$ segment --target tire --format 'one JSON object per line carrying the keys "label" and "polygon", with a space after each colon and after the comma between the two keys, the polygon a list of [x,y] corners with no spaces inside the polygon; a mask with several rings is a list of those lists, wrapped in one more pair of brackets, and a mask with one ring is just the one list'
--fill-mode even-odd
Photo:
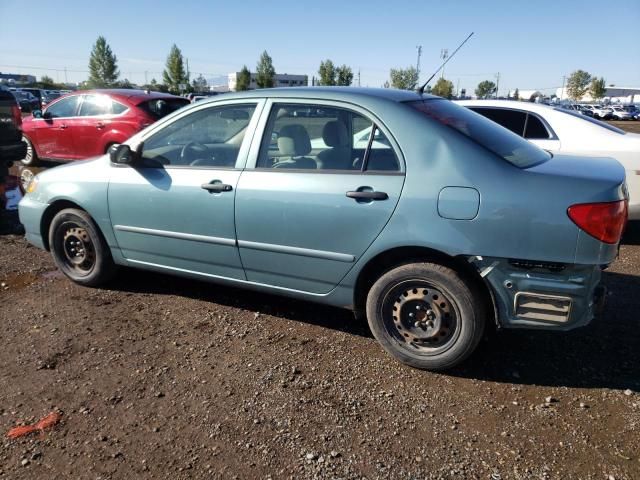
{"label": "tire", "polygon": [[64,209],[55,215],[51,223],[49,231],[49,243],[52,255],[56,264],[65,275],[73,281],[81,285],[93,287],[103,285],[113,278],[116,272],[116,266],[112,258],[110,250],[97,226],[86,212],[78,209]]}
{"label": "tire", "polygon": [[375,338],[386,351],[402,363],[415,368],[438,371],[451,368],[461,363],[475,350],[483,335],[486,319],[485,303],[481,295],[473,285],[466,281],[455,271],[440,264],[428,263],[412,263],[397,267],[383,274],[374,284],[368,294],[366,308],[369,326]]}
{"label": "tire", "polygon": [[21,163],[26,166],[33,166],[38,165],[39,161],[37,154],[33,145],[31,141],[27,137],[23,135],[22,140],[26,143],[27,147],[27,152],[25,158],[21,160]]}

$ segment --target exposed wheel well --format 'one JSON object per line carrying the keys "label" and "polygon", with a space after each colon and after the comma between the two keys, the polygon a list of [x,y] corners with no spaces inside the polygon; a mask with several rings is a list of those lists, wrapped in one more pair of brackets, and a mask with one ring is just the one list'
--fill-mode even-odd
{"label": "exposed wheel well", "polygon": [[68,200],[58,200],[50,205],[45,211],[42,216],[40,228],[41,234],[45,248],[48,252],[50,250],[49,239],[49,229],[52,221],[56,214],[62,210],[69,208],[74,208],[85,211],[82,207]]}
{"label": "exposed wheel well", "polygon": [[440,251],[424,247],[399,247],[380,253],[369,261],[361,271],[356,282],[354,297],[354,309],[358,312],[364,312],[367,294],[379,277],[387,271],[400,265],[417,262],[432,262],[446,266],[456,271],[464,278],[477,288],[486,303],[488,312],[494,312],[494,321],[497,312],[494,298],[489,288],[476,269],[465,259],[451,256]]}
{"label": "exposed wheel well", "polygon": [[109,152],[110,147],[114,145],[119,142],[108,142],[105,147],[104,152],[105,154]]}

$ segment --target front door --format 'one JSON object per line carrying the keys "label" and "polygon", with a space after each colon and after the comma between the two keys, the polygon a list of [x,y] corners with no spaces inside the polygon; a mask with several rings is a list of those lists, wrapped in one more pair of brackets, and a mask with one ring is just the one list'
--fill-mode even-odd
{"label": "front door", "polygon": [[365,114],[354,107],[345,108],[337,104],[286,103],[274,103],[264,126],[262,140],[254,139],[248,167],[240,178],[236,195],[236,226],[240,255],[249,281],[318,294],[326,293],[335,287],[372,243],[387,223],[398,201],[404,181],[404,168],[397,150],[389,140],[390,136]]}
{"label": "front door", "polygon": [[47,159],[66,160],[74,158],[76,151],[73,138],[72,127],[76,119],[80,95],[73,95],[61,99],[49,105],[45,110],[43,114],[43,118],[34,119],[34,135],[37,152],[40,157]]}
{"label": "front door", "polygon": [[258,102],[217,104],[189,111],[145,137],[141,162],[132,166],[113,166],[109,189],[109,205],[111,220],[118,244],[124,257],[130,262],[174,270],[235,279],[245,279],[236,244],[234,217],[234,201],[238,180],[244,164],[257,115]]}

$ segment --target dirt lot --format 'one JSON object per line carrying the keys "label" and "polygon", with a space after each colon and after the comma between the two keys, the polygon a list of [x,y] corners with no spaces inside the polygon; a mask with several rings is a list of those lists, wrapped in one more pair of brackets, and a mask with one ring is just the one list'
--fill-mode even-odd
{"label": "dirt lot", "polygon": [[[0,478],[119,478],[329,478],[640,479],[640,224],[629,228],[619,258],[603,277],[610,291],[605,315],[588,327],[567,334],[515,331],[496,334],[461,368],[443,375],[404,368],[382,352],[363,323],[354,321],[348,312],[281,298],[150,273],[125,270],[108,290],[76,287],[57,272],[48,254],[31,247],[19,236],[0,236],[0,329],[1,423]],[[20,422],[33,422],[56,408],[63,412],[62,422],[54,429],[17,440],[8,440],[3,433]]]}

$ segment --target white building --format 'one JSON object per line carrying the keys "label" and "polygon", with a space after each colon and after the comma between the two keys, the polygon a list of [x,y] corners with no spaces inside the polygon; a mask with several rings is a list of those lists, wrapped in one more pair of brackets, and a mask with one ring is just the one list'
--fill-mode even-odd
{"label": "white building", "polygon": [[[300,75],[288,74],[284,74],[276,74],[275,76],[274,87],[283,87],[308,86],[308,75]],[[228,87],[230,91],[236,91],[237,79],[241,72],[235,72],[228,75]],[[249,89],[254,89],[258,88],[256,80],[258,74],[254,73],[250,73],[251,77]]]}
{"label": "white building", "polygon": [[[619,103],[624,104],[640,102],[640,88],[628,87],[617,87],[606,87],[604,98],[600,99],[602,101],[606,103]],[[556,92],[557,97],[561,100],[565,100],[569,99],[568,90],[565,86],[565,88],[558,88]],[[588,92],[579,100],[583,102],[590,102],[594,100]]]}

